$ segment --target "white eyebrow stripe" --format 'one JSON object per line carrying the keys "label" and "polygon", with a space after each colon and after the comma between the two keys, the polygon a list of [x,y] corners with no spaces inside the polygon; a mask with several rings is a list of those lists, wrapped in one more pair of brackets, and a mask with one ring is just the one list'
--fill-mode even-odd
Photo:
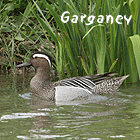
{"label": "white eyebrow stripe", "polygon": [[47,56],[43,54],[35,54],[34,53],[33,58],[38,57],[45,58],[48,62],[51,68],[51,62],[48,56]]}

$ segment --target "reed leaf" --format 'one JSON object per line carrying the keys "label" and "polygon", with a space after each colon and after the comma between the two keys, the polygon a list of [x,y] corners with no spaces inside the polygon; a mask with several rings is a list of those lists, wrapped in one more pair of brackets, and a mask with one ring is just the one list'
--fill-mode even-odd
{"label": "reed leaf", "polygon": [[[29,47],[23,43],[22,46],[27,53],[31,53],[30,51],[30,47],[33,49],[39,49],[39,48],[45,52],[48,52],[52,55],[56,62],[55,67],[58,72],[60,78],[86,75],[92,75],[98,73],[103,73],[109,71],[113,71],[118,72],[120,76],[123,75],[130,74],[130,76],[127,80],[130,82],[137,82],[140,77],[140,61],[139,56],[140,24],[139,25],[140,17],[140,4],[139,0],[119,0],[117,1],[107,0],[103,2],[102,0],[97,0],[93,1],[89,0],[85,1],[81,0],[77,1],[73,0],[59,0],[52,3],[45,0],[32,0],[27,6],[22,16],[23,16],[20,26],[16,24],[11,22],[12,28],[9,33],[14,30],[17,34],[11,39],[9,44],[5,41],[4,53],[8,54],[9,60],[9,64],[14,67],[12,59],[15,55],[14,53],[16,49],[14,45],[14,39],[23,42],[26,40],[32,43],[32,46]],[[132,14],[132,19],[128,26],[123,17],[122,24],[116,23],[116,19],[117,15],[120,15],[128,17]],[[61,21],[61,16],[64,11],[69,11],[69,20],[66,24]],[[96,17],[92,25],[87,25],[88,21],[88,16],[93,15]],[[113,24],[110,22],[106,24],[106,15],[113,15]],[[100,24],[96,21],[99,15],[104,15],[104,22]],[[78,15],[78,20],[76,24],[71,22],[73,15]],[[86,17],[83,21],[80,19],[81,15],[86,15]],[[9,29],[9,26],[5,27],[5,24],[2,24],[3,27]],[[43,7],[39,7],[40,3],[43,4]],[[38,44],[38,40],[43,46],[43,47]],[[28,31],[24,31],[27,27]],[[22,39],[17,38],[21,37]],[[53,44],[53,47],[50,46]]]}
{"label": "reed leaf", "polygon": [[[130,47],[134,48],[133,49],[133,51],[130,52],[133,52],[134,51],[134,54],[135,58],[134,56],[136,62],[137,63],[133,63],[133,66],[131,68],[132,73],[131,74],[131,78],[133,74],[134,75],[133,73],[135,73],[136,76],[135,77],[137,80],[137,72],[138,70],[138,75],[140,80],[140,36],[139,35],[135,35],[130,37],[129,36],[129,41],[131,41],[131,43]],[[134,57],[131,58],[132,60],[133,58]],[[135,65],[136,64],[136,67]]]}

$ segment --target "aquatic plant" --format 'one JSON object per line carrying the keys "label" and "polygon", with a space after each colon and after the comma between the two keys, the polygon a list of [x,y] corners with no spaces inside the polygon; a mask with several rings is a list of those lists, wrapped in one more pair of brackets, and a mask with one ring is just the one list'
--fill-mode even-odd
{"label": "aquatic plant", "polygon": [[[97,0],[92,1],[90,0],[85,1],[81,0],[75,1],[61,0],[50,2],[45,1],[47,0],[36,1],[32,0],[28,5],[26,9],[22,15],[22,22],[19,26],[14,23],[10,23],[16,32],[17,31],[23,39],[31,43],[32,47],[31,48],[27,45],[22,46],[28,54],[34,49],[40,49],[51,54],[56,63],[54,64],[59,74],[60,79],[64,78],[65,76],[69,77],[83,75],[91,75],[97,73],[103,73],[109,71],[113,71],[117,72],[121,75],[131,74],[127,81],[131,82],[136,82],[139,80],[140,72],[140,56],[138,55],[140,44],[140,20],[139,16],[140,8],[140,2],[137,0],[129,1],[131,0],[105,0],[107,1]],[[97,17],[100,15],[106,16],[107,15],[112,15],[113,21],[117,15],[125,15],[128,19],[132,14],[132,18],[128,25],[126,20],[121,20],[122,24],[118,24],[114,22],[104,22],[99,24],[96,20],[93,24],[87,26],[88,19],[86,17],[83,21],[79,20],[75,23],[71,22],[63,23],[61,19],[61,16],[64,11],[69,11],[69,17],[72,18],[74,14],[79,17],[82,15],[86,15],[88,16],[93,15]],[[41,47],[40,44],[38,42],[41,42]]]}

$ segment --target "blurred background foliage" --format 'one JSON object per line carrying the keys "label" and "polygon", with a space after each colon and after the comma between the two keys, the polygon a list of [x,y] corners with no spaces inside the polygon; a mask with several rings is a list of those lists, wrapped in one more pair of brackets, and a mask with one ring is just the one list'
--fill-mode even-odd
{"label": "blurred background foliage", "polygon": [[[98,73],[103,73],[109,71],[113,71],[118,72],[120,76],[123,75],[130,74],[130,77],[126,80],[129,82],[138,82],[140,77],[140,7],[140,0],[69,0],[28,0],[30,1],[22,0],[2,0],[0,4],[0,67],[1,71],[6,72],[10,69],[15,73],[15,64],[27,60],[32,53],[39,50],[49,53],[55,61],[53,64],[53,68],[57,70],[60,78],[86,75],[90,75]],[[97,17],[100,15],[112,15],[115,19],[117,15],[125,15],[128,17],[132,14],[132,19],[128,26],[123,19],[123,24],[117,24],[114,20],[113,24],[104,22],[102,25],[96,22],[89,26],[85,25],[86,19],[82,24],[80,20],[75,24],[70,21],[64,24],[61,20],[61,16],[64,11],[69,11],[71,19],[74,14],[80,16],[84,14],[88,16],[93,15]]]}

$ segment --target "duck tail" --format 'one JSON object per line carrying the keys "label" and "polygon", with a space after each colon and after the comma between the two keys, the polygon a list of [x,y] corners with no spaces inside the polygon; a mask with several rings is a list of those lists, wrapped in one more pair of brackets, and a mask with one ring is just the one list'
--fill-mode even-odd
{"label": "duck tail", "polygon": [[129,75],[128,75],[127,75],[120,77],[120,80],[118,80],[123,82],[128,76],[129,78]]}

